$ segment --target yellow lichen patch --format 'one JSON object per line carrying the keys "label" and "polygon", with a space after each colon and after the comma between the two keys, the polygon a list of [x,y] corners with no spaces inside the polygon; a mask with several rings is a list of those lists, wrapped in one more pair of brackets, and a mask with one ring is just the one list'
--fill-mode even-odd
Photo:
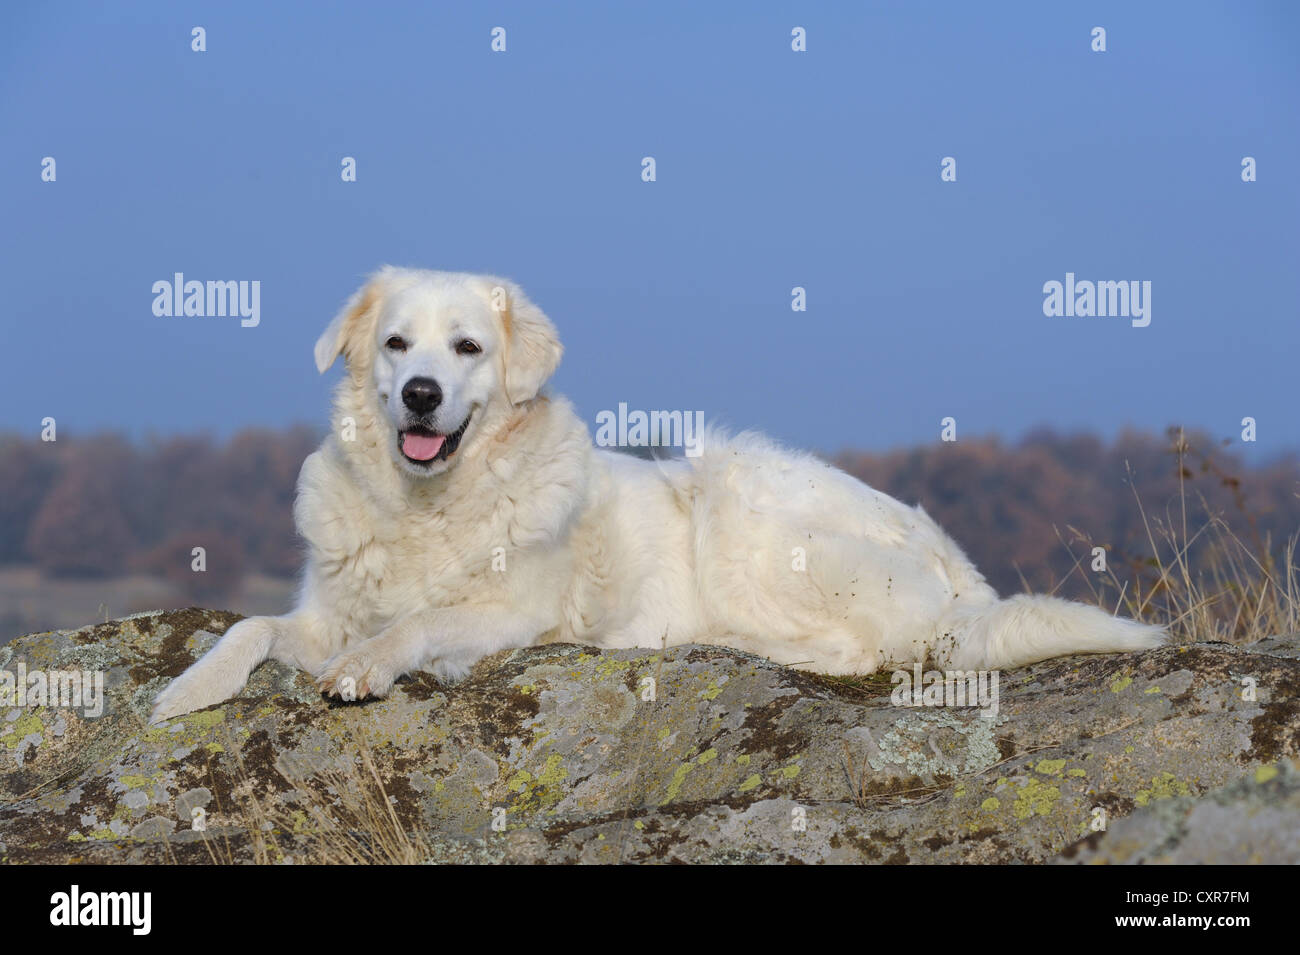
{"label": "yellow lichen patch", "polygon": [[609,678],[626,671],[636,666],[636,662],[619,660],[609,657],[603,656],[595,666],[595,672],[604,678]]}
{"label": "yellow lichen patch", "polygon": [[552,786],[568,777],[568,770],[563,767],[558,756],[553,754],[546,757],[546,764],[537,775],[538,786]]}
{"label": "yellow lichen patch", "polygon": [[1055,759],[1053,760],[1041,760],[1035,768],[1036,772],[1046,775],[1060,775],[1065,767],[1066,759]]}
{"label": "yellow lichen patch", "polygon": [[223,709],[193,712],[180,717],[181,721],[192,728],[203,730],[210,729],[225,721],[227,712]]}
{"label": "yellow lichen patch", "polygon": [[686,762],[678,766],[668,787],[665,803],[670,802],[678,796],[686,777],[695,767],[694,763]]}
{"label": "yellow lichen patch", "polygon": [[738,791],[745,792],[749,791],[757,787],[761,781],[760,777],[756,773],[744,780],[738,788]]}
{"label": "yellow lichen patch", "polygon": [[1159,694],[1163,691],[1161,689],[1158,685],[1154,685],[1147,688],[1144,692],[1146,695]]}
{"label": "yellow lichen patch", "polygon": [[535,777],[526,770],[519,770],[506,783],[508,790],[522,794],[515,804],[516,809],[522,810],[547,809],[559,802],[563,794],[558,785],[567,777],[567,773],[558,754],[549,755],[544,765]]}
{"label": "yellow lichen patch", "polygon": [[1254,778],[1257,784],[1263,784],[1278,776],[1279,772],[1278,768],[1274,765],[1265,765],[1257,768]]}
{"label": "yellow lichen patch", "polygon": [[1110,688],[1112,693],[1119,693],[1130,686],[1133,681],[1131,676],[1126,676],[1118,677],[1111,683]]}
{"label": "yellow lichen patch", "polygon": [[[162,725],[149,727],[142,735],[143,740],[153,743],[172,742],[179,744],[194,744],[207,732],[226,721],[226,712],[224,707],[216,710],[195,712],[173,719]],[[246,727],[241,727],[240,735],[247,738],[252,732]],[[174,731],[178,723],[185,728],[180,731]]]}
{"label": "yellow lichen patch", "polygon": [[1179,782],[1173,774],[1168,772],[1163,772],[1152,779],[1151,788],[1139,790],[1134,799],[1139,806],[1145,806],[1153,799],[1165,799],[1177,796],[1185,796],[1190,794],[1190,790],[1185,783]]}
{"label": "yellow lichen patch", "polygon": [[991,796],[985,799],[981,804],[981,808],[986,811],[991,812],[995,811],[1000,808],[1001,803],[999,799]]}
{"label": "yellow lichen patch", "polygon": [[1018,791],[1012,809],[1016,819],[1027,819],[1034,815],[1045,816],[1049,814],[1061,795],[1059,788],[1031,779]]}
{"label": "yellow lichen patch", "polygon": [[33,734],[43,734],[44,724],[36,714],[28,712],[23,714],[13,723],[10,731],[0,737],[0,742],[8,749],[16,749],[24,739]]}

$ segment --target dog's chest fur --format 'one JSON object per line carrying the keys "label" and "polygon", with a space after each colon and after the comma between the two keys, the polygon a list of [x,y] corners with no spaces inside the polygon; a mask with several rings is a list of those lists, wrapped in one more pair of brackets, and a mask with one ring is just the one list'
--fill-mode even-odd
{"label": "dog's chest fur", "polygon": [[471,450],[446,479],[425,485],[391,480],[391,474],[370,466],[376,455],[351,453],[331,438],[303,463],[294,518],[311,551],[304,587],[311,591],[316,605],[330,607],[341,644],[369,638],[411,613],[462,604],[536,605],[541,598],[555,607],[540,607],[541,615],[558,619],[563,592],[572,573],[567,540],[584,507],[591,449],[586,429],[565,404],[561,407],[539,406],[514,427],[510,442],[492,442]]}

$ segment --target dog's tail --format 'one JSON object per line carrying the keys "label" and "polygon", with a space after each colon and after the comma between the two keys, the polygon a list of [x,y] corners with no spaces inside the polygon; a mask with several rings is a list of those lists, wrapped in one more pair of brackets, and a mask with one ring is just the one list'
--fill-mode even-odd
{"label": "dog's tail", "polygon": [[1046,596],[1020,595],[986,604],[956,607],[944,618],[932,656],[939,665],[964,670],[1011,668],[1070,654],[1120,652],[1154,648],[1165,644],[1168,635],[1161,628],[1109,614],[1096,607]]}

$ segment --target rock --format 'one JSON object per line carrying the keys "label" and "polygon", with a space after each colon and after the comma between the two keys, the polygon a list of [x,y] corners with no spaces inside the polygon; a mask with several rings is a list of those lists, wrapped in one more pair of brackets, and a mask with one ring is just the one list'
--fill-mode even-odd
{"label": "rock", "polygon": [[1241,864],[1300,865],[1300,774],[1287,761],[1276,765],[1263,765],[1242,779],[1197,798],[1181,797],[1156,801],[1103,831],[1093,834],[1063,852],[1058,863],[1093,864]]}
{"label": "rock", "polygon": [[1259,831],[1243,820],[1235,842],[1192,837],[1215,828],[1233,800],[1253,800],[1258,820],[1292,848],[1299,828],[1293,773],[1300,719],[1300,639],[1279,637],[1254,649],[1222,644],[1183,645],[1135,654],[1061,659],[1002,674],[997,716],[966,708],[896,708],[887,675],[855,685],[785,669],[758,657],[713,646],[611,651],[551,644],[489,657],[460,685],[445,688],[425,674],[399,683],[386,701],[326,704],[307,676],[273,662],[260,668],[238,699],[151,728],[146,721],[151,699],[240,617],[190,608],[19,638],[0,650],[0,671],[88,670],[105,674],[104,715],[46,705],[0,706],[0,859],[7,863],[408,861],[519,862],[1016,862],[1134,860],[1191,861],[1199,851],[1228,857]]}

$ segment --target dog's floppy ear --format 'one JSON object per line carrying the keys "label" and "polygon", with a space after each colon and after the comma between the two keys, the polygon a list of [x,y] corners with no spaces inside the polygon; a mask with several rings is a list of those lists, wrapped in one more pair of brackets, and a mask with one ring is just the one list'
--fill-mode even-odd
{"label": "dog's floppy ear", "polygon": [[376,308],[382,296],[382,275],[376,275],[352,295],[318,340],[314,349],[315,362],[319,372],[323,373],[331,367],[341,353],[350,361],[355,357],[357,346],[362,343],[369,327],[368,320]]}
{"label": "dog's floppy ear", "polygon": [[513,404],[519,404],[535,397],[557,368],[563,352],[555,327],[541,309],[531,302],[516,283],[494,279],[490,292],[493,309],[498,312],[503,325],[505,378],[504,385],[507,398]]}

